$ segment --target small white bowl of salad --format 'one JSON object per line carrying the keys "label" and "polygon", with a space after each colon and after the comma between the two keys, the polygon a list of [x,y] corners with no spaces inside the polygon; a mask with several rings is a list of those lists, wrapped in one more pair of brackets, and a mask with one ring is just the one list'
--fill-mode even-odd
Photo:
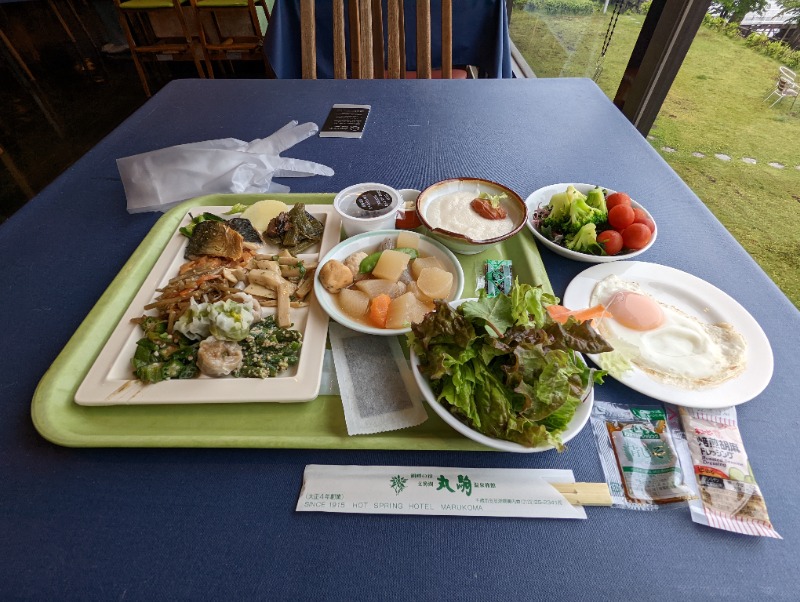
{"label": "small white bowl of salad", "polygon": [[643,206],[631,198],[628,194],[593,184],[577,183],[558,183],[538,189],[527,197],[528,227],[540,243],[557,254],[578,261],[593,263],[601,263],[631,259],[647,251],[655,242],[658,232],[654,218]]}

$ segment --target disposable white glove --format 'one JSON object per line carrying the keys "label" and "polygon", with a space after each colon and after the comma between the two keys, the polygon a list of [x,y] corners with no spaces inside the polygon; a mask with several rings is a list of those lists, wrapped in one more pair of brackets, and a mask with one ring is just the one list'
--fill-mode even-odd
{"label": "disposable white glove", "polygon": [[331,176],[335,172],[325,165],[303,160],[281,157],[280,153],[318,132],[318,126],[312,122],[299,125],[297,121],[292,121],[268,137],[247,142],[232,138],[212,140],[176,146],[118,159],[117,164],[126,193],[128,212],[133,213],[158,210],[164,211],[184,200],[198,196],[220,193],[244,193],[289,192],[289,187],[272,182],[273,177],[305,177],[315,175]]}

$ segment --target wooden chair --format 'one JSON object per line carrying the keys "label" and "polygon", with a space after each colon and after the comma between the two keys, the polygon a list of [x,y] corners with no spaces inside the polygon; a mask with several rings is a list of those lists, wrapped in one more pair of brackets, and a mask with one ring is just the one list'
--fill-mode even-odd
{"label": "wooden chair", "polygon": [[133,61],[146,95],[150,97],[151,93],[147,78],[142,65],[142,59],[159,60],[165,58],[172,60],[190,60],[194,62],[199,78],[206,78],[201,62],[202,50],[199,43],[193,36],[182,7],[189,0],[114,0],[120,16],[120,23],[128,41]]}
{"label": "wooden chair", "polygon": [[199,36],[209,78],[214,78],[213,61],[230,60],[261,60],[267,67],[267,62],[262,50],[264,31],[269,22],[270,12],[265,0],[190,0],[195,14]]}
{"label": "wooden chair", "polygon": [[[468,77],[466,71],[452,68],[452,0],[442,0],[442,69],[433,69],[431,63],[431,9],[429,0],[416,0],[417,72],[406,71],[406,58],[404,0],[389,0],[385,35],[381,0],[349,0],[348,9],[350,36],[350,77],[356,79],[442,78],[447,79]],[[316,79],[316,29],[314,0],[301,0],[301,13],[302,35],[301,42],[303,79]],[[333,53],[334,75],[335,79],[346,79],[348,75],[347,63],[344,0],[333,0]],[[384,39],[386,43],[386,58],[384,54]]]}

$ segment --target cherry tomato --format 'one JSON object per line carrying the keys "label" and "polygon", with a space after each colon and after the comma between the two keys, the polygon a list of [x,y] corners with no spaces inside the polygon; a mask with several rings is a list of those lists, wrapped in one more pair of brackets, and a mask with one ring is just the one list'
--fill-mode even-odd
{"label": "cherry tomato", "polygon": [[634,223],[641,223],[647,226],[652,234],[655,230],[655,225],[653,221],[649,216],[643,209],[637,208],[633,208],[635,216]]}
{"label": "cherry tomato", "polygon": [[623,236],[618,232],[614,230],[607,230],[597,234],[597,242],[602,245],[605,251],[609,255],[615,255],[619,253],[623,246]]}
{"label": "cherry tomato", "polygon": [[622,192],[617,192],[609,195],[606,199],[606,205],[608,210],[610,210],[614,207],[620,204],[630,206],[631,204],[631,199],[626,193]]}
{"label": "cherry tomato", "polygon": [[635,215],[633,209],[627,205],[618,205],[608,211],[608,222],[615,230],[622,231],[634,223]]}
{"label": "cherry tomato", "polygon": [[652,235],[647,225],[640,223],[634,223],[623,230],[622,235],[624,247],[633,250],[638,250],[644,248],[650,240]]}

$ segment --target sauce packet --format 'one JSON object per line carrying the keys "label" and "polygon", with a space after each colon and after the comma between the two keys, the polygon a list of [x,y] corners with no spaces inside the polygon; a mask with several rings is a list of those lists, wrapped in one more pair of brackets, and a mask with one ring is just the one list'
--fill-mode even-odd
{"label": "sauce packet", "polygon": [[693,522],[737,533],[782,539],[770,522],[765,502],[753,474],[738,427],[736,411],[734,407],[714,410],[686,408],[675,408],[668,406],[668,421],[675,437],[676,446],[682,463],[686,468],[693,467],[695,478],[691,484],[693,490],[699,497],[689,503]]}
{"label": "sauce packet", "polygon": [[622,508],[638,510],[654,510],[666,505],[681,505],[694,496],[687,484],[667,422],[664,409],[661,405],[629,406],[596,400],[590,418],[601,462],[612,499],[612,506]]}
{"label": "sauce packet", "polygon": [[510,294],[514,279],[513,274],[513,265],[511,260],[503,259],[489,259],[484,262],[484,264],[476,266],[476,291],[485,290],[488,297],[496,297],[499,293]]}

